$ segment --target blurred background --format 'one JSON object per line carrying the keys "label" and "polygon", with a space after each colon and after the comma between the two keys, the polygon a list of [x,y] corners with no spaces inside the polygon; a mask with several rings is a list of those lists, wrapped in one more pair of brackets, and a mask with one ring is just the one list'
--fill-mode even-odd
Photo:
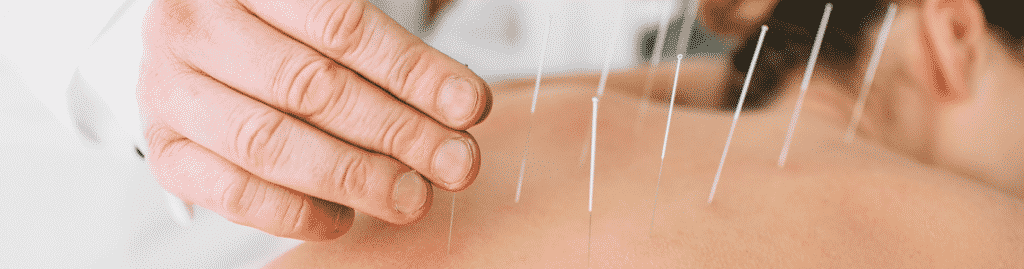
{"label": "blurred background", "polygon": [[[147,150],[141,135],[135,92],[141,48],[141,22],[150,1],[137,0],[58,1],[5,1],[0,4],[0,145],[0,242],[0,268],[257,268],[301,242],[277,237],[230,222],[211,212],[196,206],[191,222],[175,221],[174,200],[163,191],[148,170],[143,156]],[[667,12],[669,27],[664,59],[674,58],[686,0],[618,1],[371,0],[411,32],[468,66],[488,81],[533,76],[536,69],[549,13],[553,16],[544,70],[546,74],[594,71],[604,66],[606,48],[611,45],[611,68],[625,68],[649,61],[661,12]],[[696,24],[689,52],[716,55],[728,50],[728,44]]]}

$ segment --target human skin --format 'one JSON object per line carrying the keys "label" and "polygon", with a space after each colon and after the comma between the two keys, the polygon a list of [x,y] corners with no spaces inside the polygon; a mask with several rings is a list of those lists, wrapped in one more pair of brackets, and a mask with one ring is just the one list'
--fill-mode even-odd
{"label": "human skin", "polygon": [[[522,268],[587,268],[589,232],[591,266],[597,268],[815,268],[830,267],[881,268],[1013,268],[1024,266],[1024,203],[1018,198],[974,180],[963,178],[937,167],[927,166],[870,141],[857,141],[847,144],[842,141],[844,126],[836,123],[835,110],[824,102],[807,102],[785,168],[775,166],[795,100],[791,94],[783,97],[775,107],[741,116],[713,203],[706,202],[731,121],[731,114],[683,107],[675,109],[656,212],[652,212],[664,124],[662,119],[644,121],[635,133],[637,97],[624,93],[635,91],[613,84],[599,104],[592,232],[588,230],[588,168],[584,154],[589,142],[591,101],[596,81],[589,75],[577,80],[544,82],[533,126],[527,173],[520,203],[514,203],[519,163],[526,138],[532,89],[528,80],[498,83],[493,116],[485,123],[471,129],[485,152],[479,180],[470,188],[455,195],[455,214],[450,255],[447,251],[449,217],[448,206],[434,208],[423,220],[402,227],[359,214],[349,234],[334,241],[302,244],[267,267],[412,268]],[[826,99],[839,87],[826,80],[814,80],[811,99]],[[682,88],[710,87],[700,81],[709,74],[691,71],[683,75]],[[433,204],[448,205],[453,195],[438,191]]]}
{"label": "human skin", "polygon": [[[705,203],[730,120],[729,115],[689,109],[676,111],[652,237],[648,237],[650,214],[664,122],[647,121],[634,133],[636,97],[618,92],[635,92],[636,80],[619,83],[603,98],[599,120],[592,267],[737,268],[847,267],[862,268],[1018,268],[1024,258],[1024,205],[1021,200],[1019,169],[1019,121],[1021,66],[985,28],[972,1],[920,1],[902,7],[856,142],[841,142],[858,85],[848,75],[815,74],[785,169],[774,166],[792,110],[799,76],[788,76],[785,96],[766,111],[741,117],[714,203]],[[512,92],[499,95],[493,121],[470,130],[481,139],[481,147],[496,156],[485,158],[479,183],[457,197],[452,253],[444,260],[448,215],[438,212],[409,227],[387,226],[368,218],[359,218],[352,237],[344,237],[335,242],[304,244],[282,257],[270,267],[567,267],[586,268],[587,212],[587,171],[584,155],[589,136],[590,76],[575,80],[552,81],[541,98],[532,142],[530,167],[520,204],[513,204],[518,162],[526,135],[530,88],[525,81],[495,86]],[[684,72],[684,90],[699,86],[691,82],[712,75]],[[379,237],[378,230],[397,231],[394,237]],[[443,193],[434,203],[446,203]]]}
{"label": "human skin", "polygon": [[365,0],[316,1],[166,0],[152,3],[144,25],[144,52],[137,95],[150,151],[147,162],[163,187],[183,200],[211,210],[232,221],[277,235],[305,240],[335,239],[349,229],[355,210],[392,223],[404,224],[420,219],[430,208],[432,185],[451,192],[467,188],[477,176],[481,156],[476,141],[465,130],[486,118],[492,97],[487,84],[465,66],[422,42]]}
{"label": "human skin", "polygon": [[[1009,36],[987,20],[984,9],[993,3],[974,0],[892,0],[898,7],[897,17],[884,51],[872,92],[868,96],[864,120],[859,126],[858,135],[922,163],[942,167],[965,177],[989,184],[1018,197],[1024,197],[1024,140],[1024,100],[1022,55],[1021,36]],[[778,0],[710,0],[705,2],[704,17],[709,28],[724,35],[744,37],[756,31],[756,26],[766,21]],[[840,119],[850,119],[852,108],[858,97],[861,76],[836,76],[846,86],[830,93],[830,99],[820,100],[840,109],[831,109]],[[860,70],[846,70],[842,72],[855,74],[863,72],[868,55],[861,55]],[[862,39],[861,46],[867,51],[877,36]],[[876,24],[874,28],[864,33],[873,36],[879,30]],[[1014,20],[1004,17],[992,19],[999,21]],[[830,64],[819,62],[819,69]],[[880,7],[885,3],[868,3]]]}
{"label": "human skin", "polygon": [[[1024,121],[1024,81],[1024,66],[1019,55],[1024,52],[1018,44],[1010,44],[985,22],[983,12],[977,1],[923,1],[919,3],[904,3],[882,60],[876,82],[881,91],[872,91],[865,114],[871,121],[861,126],[861,135],[920,162],[943,167],[969,178],[994,186],[1020,198],[1024,198]],[[830,103],[840,107],[851,104],[851,92],[846,91]]]}

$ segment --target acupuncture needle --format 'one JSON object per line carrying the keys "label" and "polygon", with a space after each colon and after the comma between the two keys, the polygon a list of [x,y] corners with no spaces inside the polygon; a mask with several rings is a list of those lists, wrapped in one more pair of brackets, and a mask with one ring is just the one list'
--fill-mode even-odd
{"label": "acupuncture needle", "polygon": [[[614,47],[615,41],[611,42],[608,42],[605,53],[605,59],[597,91],[596,97],[599,98],[603,96],[606,86],[610,70],[611,57]],[[583,165],[584,160],[587,153],[586,147],[582,147],[579,159],[579,165]],[[617,19],[617,23],[621,28],[621,23],[625,7],[623,6]],[[620,31],[615,31],[616,34]]]}
{"label": "acupuncture needle", "polygon": [[453,227],[454,222],[455,204],[455,193],[452,193],[451,200],[450,221],[450,222],[447,247],[447,253],[450,257],[451,246]]}
{"label": "acupuncture needle", "polygon": [[[660,16],[658,30],[657,29],[655,44],[653,48],[650,67],[648,67],[641,103],[640,112],[644,112],[647,108],[649,100],[649,96],[652,86],[654,75],[656,68],[660,63],[664,46],[665,40],[667,36],[667,30],[669,15],[675,1],[663,1],[662,10]],[[643,113],[640,113],[641,117],[643,117]],[[637,121],[637,126],[639,126],[639,121]]]}
{"label": "acupuncture needle", "polygon": [[654,196],[654,205],[652,210],[652,214],[650,228],[650,233],[653,234],[653,230],[654,216],[656,212],[658,196],[664,163],[665,156],[671,123],[673,114],[675,97],[676,97],[681,61],[685,55],[679,53],[677,56],[677,62],[675,70],[675,74],[669,107],[665,130],[665,133],[661,155],[661,163],[659,167],[658,180],[657,178],[656,190]]}
{"label": "acupuncture needle", "polygon": [[[646,110],[651,98],[654,73],[656,67],[660,64],[662,52],[667,33],[667,14],[663,13],[659,28],[655,46],[652,56],[652,63],[649,69],[645,83],[643,95],[641,103],[640,113]],[[687,55],[687,51],[692,33],[694,23],[696,19],[696,13],[701,6],[698,0],[690,0],[686,7],[686,11],[684,15],[684,22],[679,37],[676,51],[680,54]],[[639,126],[639,120],[636,125]]]}
{"label": "acupuncture needle", "polygon": [[588,224],[588,268],[590,265],[592,229],[592,220],[593,198],[594,185],[595,163],[596,143],[597,119],[599,96],[592,97],[592,119],[590,147],[590,164],[589,197],[588,211],[589,215]]}
{"label": "acupuncture needle", "polygon": [[763,25],[761,28],[761,32],[756,46],[754,55],[751,61],[743,86],[737,107],[735,111],[728,136],[714,180],[710,195],[708,199],[708,203],[712,203],[715,193],[721,174],[736,126],[740,114],[747,94],[752,75],[759,57],[765,36],[768,29],[767,25]]}
{"label": "acupuncture needle", "polygon": [[802,81],[799,94],[788,129],[784,144],[777,162],[777,166],[781,168],[785,166],[792,140],[806,94],[808,90],[810,81],[819,53],[833,7],[832,3],[827,3],[817,33]]}
{"label": "acupuncture needle", "polygon": [[881,31],[877,40],[862,84],[857,102],[853,110],[852,119],[848,126],[844,139],[846,143],[852,142],[857,128],[861,119],[869,90],[871,89],[877,68],[880,62],[881,55],[883,51],[895,17],[898,7],[896,3],[890,3],[884,21]]}
{"label": "acupuncture needle", "polygon": [[[598,87],[596,96],[592,97],[592,120],[590,146],[590,177],[589,192],[588,215],[588,238],[587,265],[590,266],[591,252],[592,222],[593,195],[594,185],[595,160],[596,146],[596,140],[598,103],[604,92],[607,82],[610,66],[611,57],[614,42],[609,42],[605,52],[605,61]],[[625,7],[623,6],[617,19],[617,23],[621,28],[621,22]],[[619,31],[615,31],[617,34]]]}
{"label": "acupuncture needle", "polygon": [[612,53],[615,48],[615,45],[619,40],[618,36],[621,36],[622,23],[625,11],[625,2],[623,2],[619,8],[619,12],[615,20],[616,29],[612,33],[617,36],[614,38],[610,38],[605,49],[605,59],[601,77],[598,88],[597,94],[597,98],[602,97],[604,92],[609,73]]}
{"label": "acupuncture needle", "polygon": [[546,53],[552,20],[552,16],[548,14],[547,25],[544,36],[540,56],[535,82],[535,87],[533,93],[528,131],[526,139],[526,143],[524,146],[515,197],[514,203],[519,203],[525,171],[527,155],[529,152],[530,143],[532,136],[533,123],[539,92],[542,74]]}

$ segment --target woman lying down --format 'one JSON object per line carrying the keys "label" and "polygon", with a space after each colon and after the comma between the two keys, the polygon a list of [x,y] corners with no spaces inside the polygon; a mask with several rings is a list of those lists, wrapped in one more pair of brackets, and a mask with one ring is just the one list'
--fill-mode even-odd
{"label": "woman lying down", "polygon": [[[845,22],[835,17],[807,97],[786,165],[781,169],[776,165],[798,92],[804,59],[788,66],[765,64],[764,73],[776,68],[779,93],[767,106],[741,116],[712,203],[708,198],[732,118],[730,113],[679,107],[674,112],[656,212],[654,199],[668,103],[655,104],[643,121],[637,125],[639,98],[633,93],[643,84],[642,75],[618,77],[601,101],[597,122],[596,164],[592,227],[588,210],[591,101],[597,81],[591,76],[546,80],[542,87],[530,142],[520,200],[515,204],[519,166],[529,129],[532,79],[499,83],[492,117],[471,131],[484,151],[482,171],[470,189],[456,194],[434,192],[431,212],[420,221],[404,226],[391,225],[367,216],[358,216],[349,233],[335,241],[303,244],[277,260],[272,267],[554,268],[586,268],[618,268],[833,268],[1024,268],[1024,186],[1022,165],[1024,146],[1024,72],[1019,31],[985,23],[997,21],[989,3],[970,0],[902,1],[855,141],[842,141],[878,27],[887,4],[868,1],[836,2],[836,14],[861,8],[865,12]],[[693,60],[685,65],[681,90],[692,92],[719,86],[702,83],[704,77],[716,77],[727,68]],[[819,10],[825,2],[789,1],[777,5],[768,26],[789,24],[790,37],[801,27],[812,34],[819,18],[803,24],[786,21],[795,8]],[[792,48],[809,51],[810,45],[779,41],[766,45],[766,51]],[[783,38],[785,30],[772,30],[766,39]],[[840,57],[844,39],[853,57]],[[864,17],[874,26],[857,29]],[[656,88],[671,88],[663,79]]]}

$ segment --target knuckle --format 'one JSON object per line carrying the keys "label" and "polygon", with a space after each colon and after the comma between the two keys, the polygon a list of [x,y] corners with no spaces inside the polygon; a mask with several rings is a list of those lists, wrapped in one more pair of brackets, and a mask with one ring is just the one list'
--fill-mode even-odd
{"label": "knuckle", "polygon": [[149,27],[143,27],[143,34],[144,40],[151,40],[150,37],[154,37],[158,40],[174,40],[164,38],[189,36],[195,34],[202,34],[203,27],[198,27],[201,23],[203,18],[201,8],[195,1],[175,0],[164,0],[153,3],[148,11],[144,23]]}
{"label": "knuckle", "polygon": [[260,208],[261,204],[265,203],[265,196],[257,194],[266,192],[260,189],[260,187],[255,178],[248,174],[242,177],[234,177],[232,173],[222,172],[216,180],[225,184],[217,184],[224,186],[214,200],[212,204],[221,206],[219,207],[224,210],[224,216],[235,222],[242,222],[249,214],[250,210]]}
{"label": "knuckle", "polygon": [[358,75],[348,72],[340,72],[336,87],[324,91],[326,96],[318,110],[301,119],[314,123],[319,127],[326,128],[333,126],[339,129],[346,129],[345,133],[362,135],[369,134],[374,134],[376,128],[367,128],[363,127],[366,123],[375,121],[380,115],[376,109],[388,109],[392,105],[387,103],[382,104],[375,94],[375,89],[366,89],[365,84],[360,82]]}
{"label": "knuckle", "polygon": [[340,191],[339,197],[344,197],[345,200],[356,201],[368,197],[367,181],[371,179],[369,179],[371,169],[370,166],[370,161],[367,156],[360,154],[349,154],[338,159],[337,163],[328,178],[333,179],[333,190]]}
{"label": "knuckle", "polygon": [[285,56],[281,62],[280,67],[271,82],[270,88],[278,91],[279,102],[288,108],[289,112],[301,118],[308,118],[323,114],[329,109],[330,105],[336,101],[338,92],[328,87],[320,87],[329,83],[336,70],[333,62],[318,55],[313,56]]}
{"label": "knuckle", "polygon": [[394,63],[388,71],[389,86],[398,96],[411,96],[415,94],[408,92],[422,87],[408,87],[405,85],[414,85],[419,81],[433,81],[436,76],[436,71],[432,67],[434,62],[428,56],[427,50],[428,48],[424,43],[417,45],[413,45],[402,51],[401,55],[396,55]]}
{"label": "knuckle", "polygon": [[421,135],[426,133],[427,129],[426,121],[420,119],[410,113],[400,112],[395,112],[391,114],[391,118],[385,128],[382,129],[382,133],[377,135],[380,140],[376,143],[382,146],[382,151],[391,156],[402,157],[401,159],[416,158],[426,157],[424,156],[410,156],[416,153],[415,148],[421,144]]}
{"label": "knuckle", "polygon": [[144,133],[144,137],[148,140],[148,144],[150,149],[150,158],[147,159],[152,162],[158,160],[171,156],[178,152],[182,144],[186,138],[177,135],[170,129],[158,124],[149,123],[146,126]]}
{"label": "knuckle", "polygon": [[150,151],[151,159],[157,158],[165,152],[164,146],[166,145],[168,140],[165,129],[156,125],[152,123],[147,123],[144,128],[143,135],[147,141]]}
{"label": "knuckle", "polygon": [[194,22],[198,9],[191,1],[181,0],[160,0],[162,1],[157,1],[151,5],[151,13],[148,14],[151,19],[162,20],[172,20],[175,22],[186,24],[185,22]]}
{"label": "knuckle", "polygon": [[307,218],[311,214],[312,204],[307,199],[293,198],[283,202],[281,206],[282,208],[281,214],[277,214],[281,217],[279,223],[282,235],[302,235],[307,228],[308,224]]}
{"label": "knuckle", "polygon": [[305,28],[313,40],[325,48],[324,53],[331,57],[345,59],[346,62],[375,62],[384,64],[362,67],[372,69],[363,71],[381,75],[380,86],[403,98],[410,96],[415,87],[405,87],[423,78],[433,76],[435,59],[431,58],[429,51],[433,49],[423,42],[407,42],[394,36],[394,31],[405,31],[389,24],[387,16],[378,16],[373,12],[366,12],[372,6],[366,1],[336,1],[320,0],[312,11]]}
{"label": "knuckle", "polygon": [[221,1],[164,0],[153,3],[148,10],[143,22],[142,33],[143,46],[147,53],[160,55],[178,60],[202,57],[210,57],[201,51],[197,45],[214,38],[217,31],[223,31],[223,24],[214,21],[228,19],[231,12],[224,12],[224,10],[233,9],[238,10],[237,6]]}
{"label": "knuckle", "polygon": [[180,176],[181,172],[178,168],[181,166],[180,161],[174,159],[187,156],[179,156],[182,150],[189,142],[187,139],[175,133],[168,128],[154,124],[147,124],[144,134],[150,149],[148,157],[146,161],[154,177],[161,186],[167,190],[172,192],[176,192],[180,191],[183,183]]}
{"label": "knuckle", "polygon": [[233,143],[229,143],[229,154],[233,154],[236,160],[240,160],[257,169],[268,169],[276,166],[286,154],[288,138],[292,129],[284,116],[270,111],[263,112],[247,110],[235,109],[230,117],[229,130],[234,130],[235,134],[227,136],[234,139]]}
{"label": "knuckle", "polygon": [[368,1],[341,1],[319,0],[311,9],[305,26],[306,30],[315,42],[319,42],[331,52],[345,54],[357,48],[362,40],[367,39],[368,31],[372,31],[378,22],[365,15],[368,5]]}
{"label": "knuckle", "polygon": [[222,208],[225,217],[234,222],[241,223],[247,223],[275,235],[282,236],[290,236],[301,234],[308,222],[304,220],[310,214],[311,206],[308,201],[286,190],[263,182],[250,174],[239,171],[225,171],[220,174],[220,181],[225,182],[224,187],[214,203]]}

